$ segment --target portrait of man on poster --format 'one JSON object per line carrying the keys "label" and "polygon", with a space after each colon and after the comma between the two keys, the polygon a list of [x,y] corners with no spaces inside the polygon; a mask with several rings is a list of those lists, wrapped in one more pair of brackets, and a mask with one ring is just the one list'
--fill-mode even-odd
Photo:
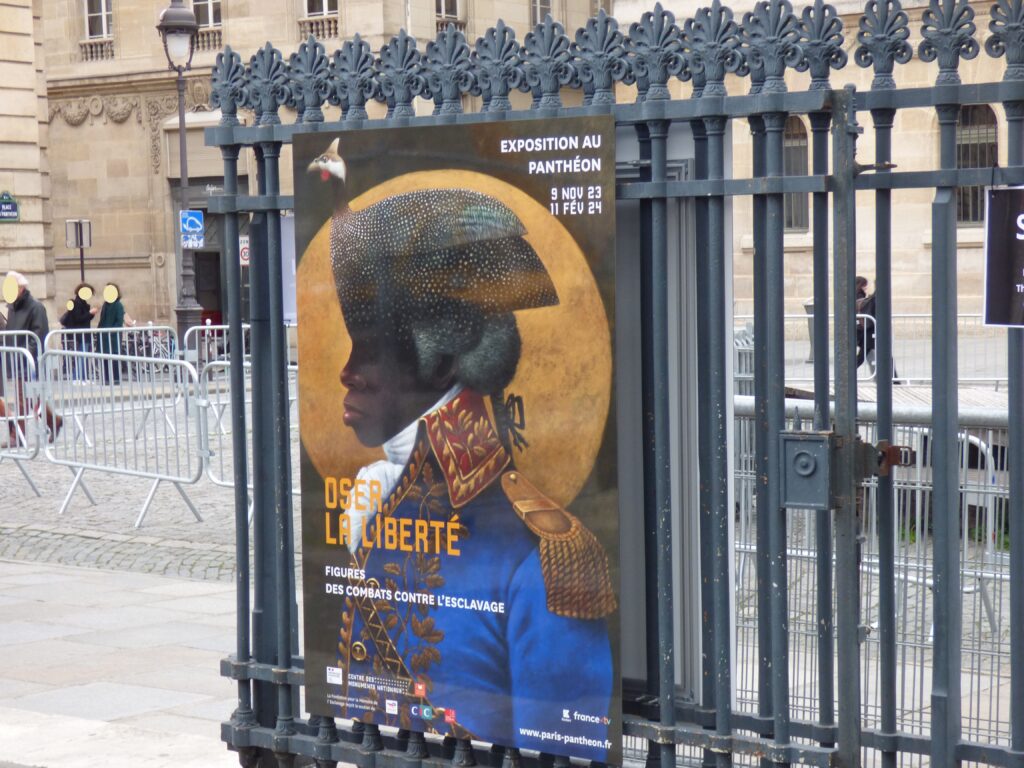
{"label": "portrait of man on poster", "polygon": [[[336,715],[374,723],[606,761],[614,671],[607,619],[617,608],[606,551],[584,524],[516,469],[516,455],[527,446],[524,402],[508,391],[524,352],[516,315],[556,306],[560,298],[519,217],[501,199],[469,189],[424,189],[393,195],[355,212],[344,203],[335,210],[330,229],[330,259],[335,291],[352,349],[341,370],[343,422],[363,446],[382,448],[385,457],[360,468],[344,505],[343,555],[365,589],[344,598],[339,623],[336,665],[346,672],[333,697]],[[347,172],[334,143],[308,167],[327,181]],[[544,403],[530,403],[530,419],[544,419]],[[551,742],[553,724],[564,741]]]}

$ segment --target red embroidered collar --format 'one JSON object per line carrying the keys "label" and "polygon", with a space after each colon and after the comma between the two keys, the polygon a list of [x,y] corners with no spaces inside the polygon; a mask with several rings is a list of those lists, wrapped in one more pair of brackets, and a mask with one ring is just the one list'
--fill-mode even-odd
{"label": "red embroidered collar", "polygon": [[482,396],[474,391],[465,389],[448,403],[422,419],[426,426],[426,434],[444,475],[453,509],[462,507],[489,486],[502,472],[511,461],[493,425]]}

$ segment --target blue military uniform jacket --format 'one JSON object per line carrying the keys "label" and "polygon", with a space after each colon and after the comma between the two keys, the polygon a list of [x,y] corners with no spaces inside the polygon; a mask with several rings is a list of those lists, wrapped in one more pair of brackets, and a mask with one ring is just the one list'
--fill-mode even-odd
{"label": "blue military uniform jacket", "polygon": [[421,419],[417,441],[400,481],[364,534],[372,542],[390,517],[392,531],[400,520],[452,523],[455,540],[431,537],[424,552],[362,546],[351,558],[365,574],[359,596],[345,597],[338,637],[337,666],[348,671],[329,697],[338,716],[547,752],[606,760],[613,671],[606,618],[616,607],[606,556],[598,541],[576,518],[545,497],[514,469],[479,394],[466,389],[446,405]]}

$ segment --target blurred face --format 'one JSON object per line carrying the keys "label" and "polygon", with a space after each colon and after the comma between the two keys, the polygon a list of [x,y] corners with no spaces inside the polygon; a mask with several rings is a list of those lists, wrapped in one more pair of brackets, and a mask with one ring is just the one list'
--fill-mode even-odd
{"label": "blurred face", "polygon": [[395,342],[393,335],[376,329],[369,329],[352,333],[352,351],[340,375],[341,382],[348,391],[343,402],[343,422],[353,430],[362,444],[372,447],[381,445],[421,415],[436,402],[440,395],[438,388],[420,382],[416,374],[415,355]]}

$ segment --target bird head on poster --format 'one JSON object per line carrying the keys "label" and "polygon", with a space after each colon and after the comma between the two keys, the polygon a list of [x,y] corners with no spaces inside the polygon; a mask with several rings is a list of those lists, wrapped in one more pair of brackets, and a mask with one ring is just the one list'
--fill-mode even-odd
{"label": "bird head on poster", "polygon": [[316,173],[322,182],[331,186],[335,203],[340,204],[343,198],[344,187],[346,179],[347,167],[339,152],[339,139],[335,138],[323,153],[319,155],[308,165],[307,170],[311,173]]}

